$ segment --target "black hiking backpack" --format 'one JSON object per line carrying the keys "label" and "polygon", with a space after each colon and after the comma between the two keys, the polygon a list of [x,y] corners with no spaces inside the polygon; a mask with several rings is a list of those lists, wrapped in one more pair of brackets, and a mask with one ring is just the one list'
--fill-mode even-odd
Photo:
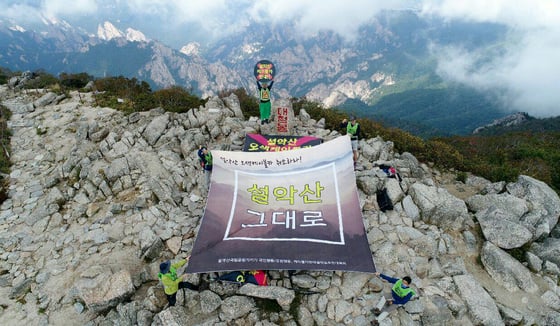
{"label": "black hiking backpack", "polygon": [[393,205],[391,200],[388,195],[386,187],[376,192],[377,202],[381,211],[384,212],[388,210],[392,210],[393,209]]}

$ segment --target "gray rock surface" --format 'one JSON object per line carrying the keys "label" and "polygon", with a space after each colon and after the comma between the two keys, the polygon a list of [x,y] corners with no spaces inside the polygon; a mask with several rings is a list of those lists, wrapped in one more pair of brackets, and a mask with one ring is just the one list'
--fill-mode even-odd
{"label": "gray rock surface", "polygon": [[460,275],[452,277],[456,285],[462,298],[464,299],[475,324],[488,325],[496,325],[494,326],[505,325],[501,318],[497,307],[492,298],[484,288],[470,275]]}
{"label": "gray rock surface", "polygon": [[94,312],[103,312],[109,308],[114,307],[119,303],[129,298],[135,291],[131,276],[129,272],[125,270],[121,270],[105,279],[99,284],[92,288],[82,290],[81,297],[89,309]]}
{"label": "gray rock surface", "polygon": [[428,223],[436,225],[444,229],[458,231],[464,230],[471,222],[472,218],[469,216],[465,202],[453,196],[445,189],[426,185],[419,183],[414,183],[410,189],[410,194],[420,210],[422,220]]}
{"label": "gray rock surface", "polygon": [[531,240],[533,236],[532,232],[521,224],[511,220],[510,215],[501,209],[496,208],[494,206],[478,211],[475,215],[480,224],[483,233],[486,239],[501,248],[506,249],[519,248],[526,244]]}
{"label": "gray rock surface", "polygon": [[531,244],[530,251],[537,256],[544,260],[550,261],[560,266],[560,239],[556,238],[547,238],[541,242],[535,242]]}
{"label": "gray rock surface", "polygon": [[499,283],[507,289],[511,291],[516,291],[521,290],[530,293],[534,293],[538,291],[538,287],[532,278],[532,273],[523,265],[508,254],[490,242],[486,242],[483,247],[481,254],[481,260],[489,274]]}
{"label": "gray rock surface", "polygon": [[520,198],[523,198],[531,204],[532,208],[530,212],[523,217],[524,222],[533,225],[536,229],[534,238],[537,239],[544,235],[549,235],[552,230],[557,224],[560,217],[560,197],[556,192],[543,182],[527,176],[521,175],[515,183],[511,183],[506,186],[509,193]]}
{"label": "gray rock surface", "polygon": [[261,298],[274,300],[286,311],[288,311],[295,297],[295,291],[288,289],[282,287],[272,286],[265,287],[252,284],[246,284],[239,289],[238,293],[245,296]]}
{"label": "gray rock surface", "polygon": [[[0,325],[69,325],[370,325],[375,317],[371,309],[391,286],[370,274],[332,271],[269,271],[270,287],[240,286],[212,281],[209,274],[189,275],[188,281],[202,286],[201,292],[179,290],[176,307],[166,307],[167,301],[157,276],[160,260],[181,258],[191,252],[205,206],[204,176],[198,168],[196,150],[203,143],[213,149],[240,150],[247,133],[274,133],[273,125],[261,127],[256,117],[245,120],[238,100],[233,94],[226,98],[211,97],[205,105],[177,115],[158,109],[126,115],[112,109],[95,106],[94,94],[71,92],[64,98],[42,90],[23,93],[0,84],[0,102],[13,112],[8,124],[11,130],[12,168],[7,178],[7,199],[0,205]],[[395,153],[393,142],[378,137],[360,140],[359,170],[356,175],[364,225],[377,269],[395,277],[410,275],[420,297],[385,318],[382,325],[497,325],[516,323],[550,325],[559,320],[557,275],[560,255],[557,221],[560,205],[557,195],[547,185],[523,175],[514,183],[494,183],[469,175],[466,185],[418,160],[410,153]],[[341,135],[325,128],[325,119],[317,121],[303,111],[291,121],[294,135],[315,135],[327,141]],[[378,212],[374,191],[386,187],[395,205],[392,211]],[[528,269],[499,248],[531,248],[524,255]],[[380,164],[395,165],[403,181],[389,179],[376,167]],[[457,197],[459,187],[471,195],[465,200]],[[12,82],[14,88],[25,80],[24,76]],[[278,103],[289,105],[289,100],[278,99]],[[478,256],[485,266],[476,263]],[[479,220],[482,232],[474,221]]]}

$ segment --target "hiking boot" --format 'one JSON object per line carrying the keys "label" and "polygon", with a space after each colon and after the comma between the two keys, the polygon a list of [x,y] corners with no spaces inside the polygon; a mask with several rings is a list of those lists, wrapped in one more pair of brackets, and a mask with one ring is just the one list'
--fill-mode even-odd
{"label": "hiking boot", "polygon": [[377,308],[375,308],[374,307],[373,312],[377,317],[382,312],[381,309]]}

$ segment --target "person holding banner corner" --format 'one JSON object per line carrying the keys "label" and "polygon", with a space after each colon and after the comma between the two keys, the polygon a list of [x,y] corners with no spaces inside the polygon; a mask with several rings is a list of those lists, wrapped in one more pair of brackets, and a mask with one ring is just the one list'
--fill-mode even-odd
{"label": "person holding banner corner", "polygon": [[177,274],[177,270],[188,262],[190,255],[184,259],[172,264],[169,259],[165,261],[160,264],[160,272],[158,273],[158,277],[161,281],[164,287],[164,292],[168,300],[169,306],[174,306],[176,303],[176,294],[179,289],[190,289],[197,292],[199,287],[189,282],[185,281],[187,274],[185,274],[178,276]]}
{"label": "person holding banner corner", "polygon": [[416,293],[410,286],[412,282],[411,278],[408,276],[406,276],[401,279],[391,277],[383,274],[379,272],[376,272],[375,275],[393,284],[391,291],[392,299],[388,299],[387,301],[389,305],[394,304],[401,305],[405,304],[412,299],[412,297],[416,295]]}
{"label": "person holding banner corner", "polygon": [[204,171],[205,174],[206,188],[208,190],[210,186],[212,169],[213,167],[213,158],[211,153],[207,148],[206,146],[200,146],[200,147],[197,153],[199,160],[200,165]]}
{"label": "person holding banner corner", "polygon": [[358,158],[358,142],[360,135],[360,126],[355,116],[351,116],[349,120],[343,119],[339,128],[346,129],[346,133],[351,139],[351,144],[353,153],[354,169],[356,169],[357,162]]}

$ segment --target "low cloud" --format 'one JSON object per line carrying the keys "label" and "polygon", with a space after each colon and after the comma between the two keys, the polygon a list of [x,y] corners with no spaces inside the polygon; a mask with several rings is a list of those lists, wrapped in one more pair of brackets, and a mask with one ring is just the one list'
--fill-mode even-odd
{"label": "low cloud", "polygon": [[42,5],[42,10],[46,15],[51,16],[57,17],[61,16],[74,15],[93,14],[98,12],[97,1],[93,0],[72,0],[71,4],[66,0],[44,0],[46,1],[41,1]]}
{"label": "low cloud", "polygon": [[178,26],[195,26],[203,30],[206,35],[214,38],[225,37],[246,27],[248,20],[252,20],[263,23],[272,25],[288,21],[293,22],[300,36],[310,36],[322,30],[330,30],[350,39],[354,37],[361,24],[365,23],[383,9],[402,9],[415,1],[411,0],[400,0],[392,1],[388,5],[386,1],[376,0],[354,0],[351,5],[337,0],[325,0],[318,2],[295,0],[285,0],[281,1],[265,0],[256,1],[248,0],[227,1],[223,0],[191,0],[187,1],[177,0],[135,0],[126,2],[129,11],[142,15],[151,15],[155,17],[166,17],[166,24]]}
{"label": "low cloud", "polygon": [[24,23],[36,21],[40,18],[40,11],[38,8],[25,4],[21,4],[2,4],[2,7],[0,7],[0,18],[7,19],[11,19],[15,21],[20,23]]}
{"label": "low cloud", "polygon": [[255,1],[252,7],[248,9],[248,13],[254,20],[263,22],[278,23],[285,21],[294,21],[298,34],[305,37],[313,35],[320,31],[325,30],[333,31],[348,39],[354,39],[360,26],[369,21],[378,13],[382,10],[387,9],[401,9],[407,6],[410,1],[392,1],[389,3],[385,1],[358,0],[352,1],[351,5],[345,2],[337,0],[325,0],[318,2],[295,0],[275,1],[271,0]]}
{"label": "low cloud", "polygon": [[7,7],[0,16],[9,17],[20,17],[29,13],[29,9],[47,16],[53,16],[72,21],[77,16],[88,15],[101,21],[110,18],[114,21],[151,22],[144,29],[153,29],[155,24],[159,30],[169,31],[178,28],[186,34],[192,33],[187,27],[198,29],[195,34],[210,36],[215,38],[224,37],[246,27],[248,20],[253,20],[271,25],[288,21],[293,22],[300,36],[311,36],[322,30],[330,30],[350,39],[354,38],[359,27],[373,18],[376,14],[385,9],[399,9],[408,8],[416,4],[417,0],[395,0],[390,2],[379,0],[355,0],[350,4],[337,0],[310,1],[292,0],[262,0],[258,1],[248,0],[141,0],[120,1],[116,0],[74,0],[70,6],[66,0],[43,0],[3,1],[2,7]]}
{"label": "low cloud", "polygon": [[560,92],[557,87],[560,83],[560,43],[560,4],[556,1],[518,1],[514,6],[507,0],[458,2],[450,1],[426,1],[423,10],[424,14],[443,16],[450,19],[504,24],[509,27],[509,37],[500,46],[499,51],[492,51],[488,49],[479,49],[475,51],[467,51],[458,44],[451,47],[443,47],[435,45],[431,48],[438,58],[438,73],[444,78],[498,94],[506,106],[516,111],[523,111],[537,117],[548,117],[560,115]]}
{"label": "low cloud", "polygon": [[98,12],[97,2],[93,0],[73,0],[70,6],[67,0],[46,0],[42,1],[0,1],[0,17],[7,19],[12,19],[21,22],[32,22],[39,21],[43,16],[52,17],[61,17],[75,15],[90,14],[94,14]]}

